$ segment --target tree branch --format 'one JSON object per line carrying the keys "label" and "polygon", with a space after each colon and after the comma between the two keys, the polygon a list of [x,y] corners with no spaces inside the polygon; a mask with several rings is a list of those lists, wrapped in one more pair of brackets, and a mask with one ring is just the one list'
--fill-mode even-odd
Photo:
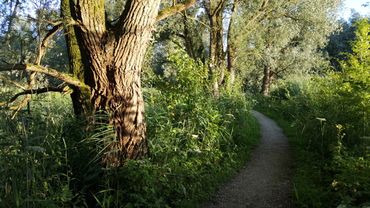
{"label": "tree branch", "polygon": [[33,94],[40,94],[50,92],[67,92],[68,90],[68,88],[64,87],[44,87],[46,88],[33,89],[25,90],[19,93],[18,93],[12,97],[9,101],[9,103],[11,103],[15,101],[19,96]]}
{"label": "tree branch", "polygon": [[49,25],[54,26],[59,24],[63,21],[61,19],[55,20],[57,21],[52,21],[44,19],[40,20],[31,16],[32,15],[27,15],[26,18],[23,18],[23,21],[27,21],[30,22],[28,21],[40,22],[45,23]]}
{"label": "tree branch", "polygon": [[58,31],[62,29],[63,23],[64,22],[60,22],[60,23],[56,25],[50,30],[48,32],[42,41],[39,45],[39,48],[37,57],[35,62],[38,66],[39,65],[41,64],[41,60],[42,58],[45,54],[46,49],[49,43],[49,41]]}
{"label": "tree branch", "polygon": [[66,73],[60,72],[54,69],[48,68],[41,66],[37,65],[25,64],[13,64],[15,65],[7,64],[0,64],[0,71],[12,71],[16,70],[32,72],[38,72],[55,78],[65,82],[65,83],[81,88],[89,88],[87,85],[77,79]]}
{"label": "tree branch", "polygon": [[157,16],[156,21],[160,21],[179,12],[183,11],[187,9],[193,5],[195,4],[196,0],[187,0],[183,3],[177,4],[170,7],[166,8],[159,12]]}

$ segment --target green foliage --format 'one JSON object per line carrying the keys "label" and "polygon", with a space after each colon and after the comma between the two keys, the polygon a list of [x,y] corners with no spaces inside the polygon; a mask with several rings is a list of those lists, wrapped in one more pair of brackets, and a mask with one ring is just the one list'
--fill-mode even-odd
{"label": "green foliage", "polygon": [[292,75],[308,74],[316,71],[324,67],[328,64],[322,50],[328,40],[328,36],[337,29],[337,24],[335,14],[338,7],[338,1],[334,0],[290,1],[269,1],[264,7],[260,8],[263,1],[252,1],[242,4],[243,9],[236,26],[238,31],[244,31],[237,34],[237,40],[238,43],[237,54],[238,59],[237,66],[245,80],[245,84],[249,90],[255,92],[260,91],[264,74],[264,68],[267,67],[271,70],[274,84],[281,79],[285,79]]}
{"label": "green foliage", "polygon": [[352,52],[350,42],[354,40],[355,36],[354,31],[355,31],[355,27],[353,23],[354,22],[348,22],[344,20],[343,19],[340,23],[341,29],[332,34],[329,38],[329,40],[328,44],[325,48],[330,58],[331,65],[337,70],[340,70],[340,66],[339,61],[345,59],[346,57],[346,53],[348,53]]}
{"label": "green foliage", "polygon": [[187,100],[191,100],[192,98],[196,98],[208,91],[207,87],[208,85],[208,71],[207,67],[201,62],[190,58],[186,52],[182,50],[178,50],[174,49],[172,53],[168,56],[167,61],[168,62],[164,67],[163,76],[158,76],[154,81],[156,88],[166,93],[165,97],[169,103],[172,101],[177,102],[178,100],[182,101]]}
{"label": "green foliage", "polygon": [[145,93],[150,153],[148,158],[138,161],[131,161],[121,168],[107,172],[108,189],[95,197],[106,207],[124,207],[191,207],[203,200],[229,175],[246,160],[249,150],[253,145],[258,137],[258,128],[255,121],[248,113],[250,106],[242,94],[224,95],[218,101],[211,97],[207,85],[207,72],[204,66],[190,58],[181,50],[169,56],[169,63],[163,76],[155,76],[151,81],[156,88],[146,89]]}
{"label": "green foliage", "polygon": [[[5,110],[1,111],[0,129],[0,163],[1,167],[0,188],[0,207],[153,207],[193,207],[205,199],[231,174],[246,161],[249,151],[257,141],[259,132],[258,126],[255,120],[249,113],[251,106],[242,93],[232,93],[224,94],[218,99],[214,99],[209,91],[206,66],[188,57],[185,52],[180,50],[170,56],[164,77],[151,74],[144,80],[151,82],[145,90],[147,129],[150,153],[145,159],[127,162],[123,167],[111,169],[103,168],[100,164],[99,152],[104,146],[104,141],[114,137],[114,132],[111,126],[98,123],[93,130],[88,130],[72,118],[72,110],[64,106],[70,106],[69,98],[54,95],[34,97],[39,99],[31,103],[31,114],[21,113],[13,121]],[[3,96],[5,101],[14,91],[10,89]],[[98,116],[97,121],[107,119]]]}
{"label": "green foliage", "polygon": [[[268,104],[262,101],[263,108],[292,123],[285,128],[296,131],[292,141],[295,145],[298,164],[295,182],[297,204],[303,207],[331,207],[340,205],[349,207],[369,205],[370,191],[370,172],[369,135],[370,105],[369,101],[370,95],[370,76],[369,37],[370,25],[368,20],[361,20],[357,22],[356,40],[352,44],[353,53],[347,55],[347,60],[341,62],[342,72],[330,72],[326,76],[314,77],[303,84],[285,84],[285,89],[279,89],[272,94],[277,95],[269,99]],[[299,91],[294,90],[299,86]]]}

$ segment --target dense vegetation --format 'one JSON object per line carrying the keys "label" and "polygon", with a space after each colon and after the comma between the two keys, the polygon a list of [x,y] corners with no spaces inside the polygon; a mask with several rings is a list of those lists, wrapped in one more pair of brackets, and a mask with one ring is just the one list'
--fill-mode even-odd
{"label": "dense vegetation", "polygon": [[[12,114],[2,111],[0,136],[1,140],[0,162],[1,166],[1,205],[7,207],[38,207],[83,206],[96,203],[103,207],[120,207],[127,206],[142,207],[189,206],[207,197],[209,193],[247,159],[248,153],[258,139],[258,127],[254,119],[248,114],[251,106],[243,94],[225,92],[218,100],[213,99],[207,86],[206,69],[202,64],[188,58],[184,52],[180,50],[170,57],[172,67],[177,69],[176,81],[169,77],[165,79],[155,75],[147,79],[151,87],[145,88],[150,153],[146,159],[128,162],[124,167],[116,169],[102,169],[99,164],[105,141],[114,138],[114,132],[111,126],[104,124],[98,125],[92,130],[86,131],[82,125],[74,118],[68,95],[51,94],[46,96],[36,96],[28,111],[20,112],[15,119],[11,119]],[[14,90],[2,88],[2,98],[7,100],[6,95]]]}
{"label": "dense vegetation", "polygon": [[297,158],[296,173],[294,184],[296,199],[299,207],[336,207],[340,205],[346,207],[364,207],[369,206],[370,190],[370,143],[369,139],[370,93],[370,73],[369,40],[370,24],[368,19],[360,19],[355,24],[355,40],[352,44],[351,53],[347,53],[344,60],[340,61],[340,71],[329,70],[324,74],[301,78],[296,77],[293,79],[284,81],[281,85],[274,90],[270,98],[261,100],[260,108],[279,120],[291,137],[291,140],[295,147],[295,154]]}
{"label": "dense vegetation", "polygon": [[259,127],[249,111],[254,107],[274,117],[285,129],[295,149],[296,167],[293,191],[297,207],[369,207],[370,189],[369,116],[370,28],[368,19],[354,15],[349,21],[337,19],[341,0],[299,0],[295,1],[265,0],[248,1],[244,0],[145,0],[141,1],[107,0],[76,1],[72,0],[0,0],[0,106],[0,207],[193,207],[206,200],[215,189],[247,161],[250,150],[258,143]]}

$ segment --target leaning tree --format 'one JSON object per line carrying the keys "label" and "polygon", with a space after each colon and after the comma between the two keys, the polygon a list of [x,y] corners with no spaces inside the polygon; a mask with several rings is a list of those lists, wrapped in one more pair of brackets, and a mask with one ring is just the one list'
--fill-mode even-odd
{"label": "leaning tree", "polygon": [[[73,90],[72,97],[73,105],[76,115],[84,117],[90,116],[97,112],[103,112],[109,115],[108,121],[115,129],[116,141],[111,141],[102,160],[108,166],[121,166],[125,160],[141,158],[147,153],[146,126],[144,116],[144,104],[140,80],[140,74],[147,47],[151,39],[151,34],[155,27],[156,22],[186,9],[194,4],[196,0],[172,1],[172,6],[161,8],[161,0],[127,0],[119,16],[113,20],[107,17],[104,0],[61,0],[61,21],[56,23],[40,44],[36,61],[32,64],[4,64],[0,66],[1,70],[24,70],[30,73],[29,89],[19,94],[38,93],[50,91],[63,91],[63,89],[49,87],[40,89],[34,89],[35,73],[42,73],[64,81]],[[66,37],[71,71],[67,74],[54,69],[47,68],[41,65],[41,60],[46,50],[48,42],[54,34],[63,29]]]}

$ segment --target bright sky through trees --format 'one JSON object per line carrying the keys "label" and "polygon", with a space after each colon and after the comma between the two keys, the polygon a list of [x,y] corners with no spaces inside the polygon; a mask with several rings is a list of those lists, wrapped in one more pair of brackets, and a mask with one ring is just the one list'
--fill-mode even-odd
{"label": "bright sky through trees", "polygon": [[363,5],[370,1],[366,0],[345,0],[344,3],[344,5],[341,11],[340,12],[340,16],[345,19],[348,20],[349,17],[350,19],[351,14],[351,10],[354,10],[360,14],[364,16],[369,16],[370,14],[370,7],[364,7]]}

